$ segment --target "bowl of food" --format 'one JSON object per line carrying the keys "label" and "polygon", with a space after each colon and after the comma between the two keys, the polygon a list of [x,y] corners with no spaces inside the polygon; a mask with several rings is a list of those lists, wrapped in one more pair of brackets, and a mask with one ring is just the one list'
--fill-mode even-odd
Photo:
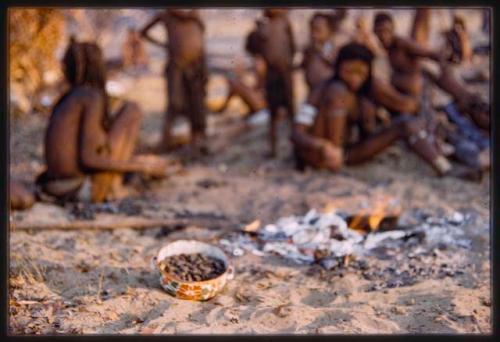
{"label": "bowl of food", "polygon": [[175,297],[182,299],[204,301],[213,297],[223,289],[229,279],[233,279],[234,275],[234,268],[230,265],[229,260],[222,250],[209,244],[193,240],[178,240],[164,246],[152,260],[152,267],[154,271],[159,273],[161,285],[166,292]]}

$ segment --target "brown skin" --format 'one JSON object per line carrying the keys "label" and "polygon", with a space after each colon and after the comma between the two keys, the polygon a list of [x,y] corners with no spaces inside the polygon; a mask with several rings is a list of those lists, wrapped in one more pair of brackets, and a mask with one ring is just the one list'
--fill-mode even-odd
{"label": "brown skin", "polygon": [[423,58],[429,58],[439,62],[443,58],[439,52],[428,49],[422,46],[414,40],[399,37],[394,34],[394,27],[392,22],[385,21],[374,26],[374,31],[382,45],[387,51],[390,63],[393,70],[391,81],[392,85],[401,92],[419,98],[422,92],[423,81],[420,60]]}
{"label": "brown skin", "polygon": [[[374,127],[373,116],[374,107],[370,100],[358,95],[357,92],[365,81],[368,74],[368,67],[365,62],[358,60],[353,60],[342,62],[339,78],[344,81],[334,81],[323,85],[310,94],[308,102],[318,108],[318,114],[312,127],[296,124],[292,137],[296,150],[303,162],[315,167],[326,168],[332,171],[337,171],[344,165],[353,165],[367,161],[379,153],[399,139],[407,139],[412,135],[424,128],[424,122],[418,118],[406,116],[402,116],[393,121],[390,127],[378,130]],[[416,143],[411,145],[413,150],[434,167],[433,163],[438,155],[438,153],[433,146],[423,139],[419,139]],[[350,129],[356,125],[360,127],[362,134],[360,142],[348,144]],[[388,89],[379,85],[378,97],[386,101],[391,97],[385,98]],[[412,105],[406,104],[408,110]],[[401,111],[406,108],[400,107]]]}
{"label": "brown skin", "polygon": [[430,8],[418,8],[415,13],[414,20],[411,32],[412,39],[425,48],[428,44],[430,30],[431,10]]}
{"label": "brown skin", "polygon": [[215,111],[220,114],[225,111],[231,99],[236,96],[240,98],[245,103],[249,109],[248,115],[251,115],[267,107],[267,104],[265,94],[265,80],[266,64],[262,57],[256,55],[253,56],[255,77],[256,77],[256,82],[254,86],[247,85],[243,80],[243,72],[240,70],[235,70],[234,77],[232,77],[227,79],[229,88],[229,92],[227,97],[221,107]]}
{"label": "brown skin", "polygon": [[118,113],[109,130],[105,130],[102,124],[104,113],[104,100],[101,92],[86,86],[75,87],[54,109],[45,135],[45,157],[47,165],[47,175],[52,179],[77,178],[88,174],[92,175],[92,202],[103,202],[111,192],[118,191],[124,172],[140,172],[156,176],[162,176],[165,172],[165,164],[159,161],[147,163],[134,161],[131,157],[138,133],[141,115],[139,108],[134,103],[126,103]]}
{"label": "brown skin", "polygon": [[[204,53],[203,38],[204,26],[199,14],[199,10],[188,10],[170,9],[158,13],[141,31],[141,35],[150,42],[156,45],[166,48],[169,60],[169,64],[175,64],[179,69],[187,68],[204,60]],[[161,149],[170,149],[172,140],[171,133],[174,111],[171,105],[171,99],[168,107],[163,132],[163,140],[160,145]],[[159,41],[149,34],[150,30],[158,24],[162,24],[167,32],[168,38],[168,43]],[[192,141],[193,145],[197,145],[205,138],[205,132],[201,132],[194,130],[192,136]],[[168,79],[169,68],[167,68],[167,77]],[[175,77],[172,73],[171,77]]]}
{"label": "brown skin", "polygon": [[[455,59],[454,61],[458,63],[471,63],[473,53],[469,37],[468,36],[464,20],[459,17],[455,17],[454,22],[452,28],[448,31],[444,33],[447,39],[447,48],[449,51],[450,59]],[[459,47],[459,51],[454,51],[454,47],[452,45],[452,41],[457,42]],[[456,54],[458,56],[453,56]]]}
{"label": "brown skin", "polygon": [[458,80],[457,80],[452,71],[450,66],[442,65],[441,72],[438,76],[426,70],[426,75],[438,86],[443,90],[451,95],[456,102],[460,112],[469,114],[471,118],[476,124],[480,128],[488,132],[489,134],[490,120],[490,114],[489,105],[484,102],[478,94],[472,93]]}
{"label": "brown skin", "polygon": [[353,41],[366,46],[374,55],[378,55],[380,50],[377,45],[371,32],[369,31],[367,22],[365,17],[362,16],[357,19],[355,24],[356,28],[355,32],[352,39]]}
{"label": "brown skin", "polygon": [[[190,10],[188,11],[175,9],[170,9],[158,13],[141,31],[141,35],[150,42],[158,46],[166,48],[170,60],[174,60],[182,65],[187,65],[199,59],[203,52],[203,35],[204,27],[201,21],[198,10]],[[149,34],[150,30],[158,24],[164,25],[168,35],[168,43],[159,41]]]}
{"label": "brown skin", "polygon": [[14,210],[23,210],[31,208],[35,202],[35,197],[33,193],[27,189],[24,185],[19,182],[14,180],[10,180],[9,185],[10,208]]}
{"label": "brown skin", "polygon": [[[266,95],[271,115],[269,135],[270,147],[269,157],[275,157],[277,154],[277,130],[278,116],[280,108],[285,108],[290,122],[292,125],[295,115],[292,73],[293,71],[293,57],[296,51],[295,42],[290,23],[287,16],[288,10],[278,9],[268,9],[263,11],[268,20],[261,29],[264,39],[262,55],[266,63]],[[280,99],[276,98],[276,91],[284,93]]]}
{"label": "brown skin", "polygon": [[398,37],[394,35],[394,28],[392,23],[386,21],[377,25],[374,29],[375,33],[384,47],[388,52],[391,65],[393,69],[393,74],[391,80],[394,87],[399,91],[419,99],[422,92],[423,78],[423,71],[419,63],[421,58],[429,58],[439,62],[441,66],[441,75],[436,76],[427,71],[424,72],[433,82],[446,92],[450,93],[457,102],[460,111],[469,113],[474,121],[480,128],[489,129],[489,112],[488,107],[482,102],[478,96],[468,91],[459,81],[455,79],[451,71],[444,61],[445,55],[422,47],[414,41]]}
{"label": "brown skin", "polygon": [[142,66],[147,65],[148,59],[146,51],[142,40],[138,31],[131,29],[128,33],[127,37],[123,45],[122,51],[123,55],[123,66],[126,68],[132,66]]}
{"label": "brown skin", "polygon": [[305,79],[310,91],[323,82],[332,77],[333,73],[332,62],[333,64],[332,56],[327,57],[321,52],[322,48],[332,37],[333,32],[331,30],[327,21],[324,17],[316,17],[310,24],[310,45],[304,52],[304,58],[301,65],[304,71]]}

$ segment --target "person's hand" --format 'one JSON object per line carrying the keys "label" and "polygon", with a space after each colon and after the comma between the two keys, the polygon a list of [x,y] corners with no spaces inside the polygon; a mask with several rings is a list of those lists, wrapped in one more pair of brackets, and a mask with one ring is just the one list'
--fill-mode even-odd
{"label": "person's hand", "polygon": [[329,170],[334,171],[338,171],[343,164],[343,156],[342,149],[338,147],[327,141],[322,141],[321,146],[323,163]]}

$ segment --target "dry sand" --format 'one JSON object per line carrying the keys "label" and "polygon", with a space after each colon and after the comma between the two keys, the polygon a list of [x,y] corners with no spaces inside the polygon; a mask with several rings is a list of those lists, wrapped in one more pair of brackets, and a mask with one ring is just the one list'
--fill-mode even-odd
{"label": "dry sand", "polygon": [[[406,243],[395,250],[381,248],[372,258],[366,258],[367,268],[354,260],[349,267],[326,271],[317,266],[296,266],[276,256],[263,258],[247,253],[241,257],[231,257],[236,269],[236,276],[218,296],[206,302],[183,301],[171,297],[161,289],[159,281],[149,268],[150,260],[164,244],[179,239],[196,239],[216,244],[234,229],[207,229],[203,227],[189,227],[173,231],[158,227],[146,230],[123,229],[111,231],[10,231],[10,311],[9,332],[16,334],[227,334],[319,334],[342,333],[354,334],[393,333],[491,333],[489,191],[489,173],[479,185],[450,178],[437,179],[432,171],[402,145],[396,145],[370,163],[354,168],[347,168],[336,175],[315,171],[295,173],[286,136],[288,128],[282,125],[280,157],[274,162],[263,157],[267,147],[265,127],[246,132],[218,155],[190,164],[187,174],[151,184],[148,190],[127,204],[141,215],[149,217],[172,217],[178,214],[211,215],[245,224],[257,218],[267,224],[283,216],[304,214],[309,208],[321,208],[330,202],[343,210],[355,212],[364,202],[373,201],[379,192],[400,198],[405,212],[410,216],[418,209],[438,218],[457,210],[467,214],[471,218],[450,232],[449,243],[435,244],[431,238],[412,245]],[[11,173],[26,181],[31,181],[42,165],[42,141],[46,118],[33,116],[11,122]],[[164,103],[158,93],[162,88],[162,79],[157,75],[151,75],[134,81],[126,97],[138,100],[145,113],[141,139],[142,144],[151,144],[157,137]],[[12,213],[11,220],[46,220],[66,217],[69,210],[38,202],[30,211]],[[211,80],[209,95],[217,101],[217,94],[224,94],[224,81],[215,75]],[[415,276],[411,282],[401,282],[401,272],[422,268],[423,276]],[[236,101],[231,107],[229,115],[242,110]],[[209,39],[214,39],[215,33],[209,33]]]}

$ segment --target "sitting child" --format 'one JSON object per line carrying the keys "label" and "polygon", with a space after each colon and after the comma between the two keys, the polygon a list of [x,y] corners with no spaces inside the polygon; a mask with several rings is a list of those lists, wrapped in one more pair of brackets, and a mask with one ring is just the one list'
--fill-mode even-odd
{"label": "sitting child", "polygon": [[252,116],[261,116],[263,113],[267,120],[268,112],[266,109],[267,105],[265,91],[266,64],[262,56],[263,42],[259,32],[262,28],[263,24],[261,20],[257,20],[255,29],[250,32],[247,37],[245,43],[245,50],[251,55],[253,62],[253,67],[255,78],[255,84],[251,86],[244,82],[244,68],[239,64],[235,65],[234,75],[227,76],[229,92],[222,106],[216,112],[220,113],[225,111],[231,99],[236,96],[240,97],[241,99],[249,109],[246,118],[250,120]]}

